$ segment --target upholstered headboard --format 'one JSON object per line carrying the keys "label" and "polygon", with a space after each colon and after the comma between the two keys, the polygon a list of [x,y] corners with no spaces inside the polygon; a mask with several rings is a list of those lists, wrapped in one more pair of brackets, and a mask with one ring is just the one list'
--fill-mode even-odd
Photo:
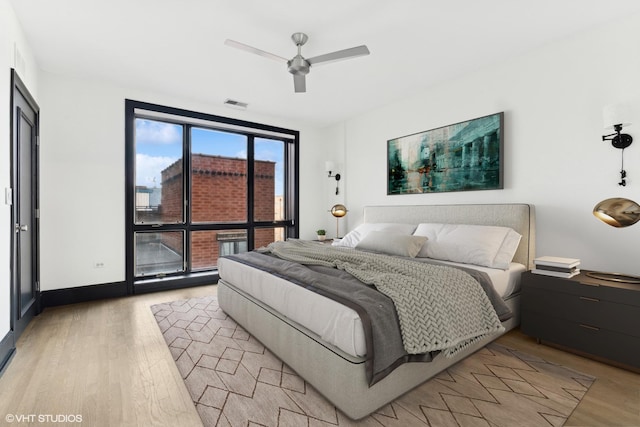
{"label": "upholstered headboard", "polygon": [[524,265],[529,269],[533,268],[533,260],[535,256],[535,213],[533,205],[525,204],[460,204],[458,205],[422,205],[400,206],[368,206],[364,208],[364,223],[373,223],[388,222],[413,224],[426,223],[449,223],[462,224],[493,225],[509,227],[523,236],[513,260]]}

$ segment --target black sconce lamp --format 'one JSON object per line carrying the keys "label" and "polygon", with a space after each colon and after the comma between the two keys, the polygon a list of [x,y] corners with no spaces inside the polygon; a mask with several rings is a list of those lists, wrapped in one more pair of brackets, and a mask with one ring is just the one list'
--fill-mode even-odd
{"label": "black sconce lamp", "polygon": [[325,171],[328,172],[328,177],[331,178],[335,178],[336,182],[336,190],[335,194],[338,195],[339,193],[339,188],[338,184],[342,176],[338,173],[332,175],[332,171],[335,171],[336,167],[334,163],[335,162],[327,161],[325,163]]}
{"label": "black sconce lamp", "polygon": [[606,135],[601,136],[603,141],[611,141],[612,146],[622,150],[621,157],[621,168],[620,173],[621,179],[618,184],[621,186],[626,186],[626,176],[627,174],[624,168],[624,149],[628,147],[632,144],[633,138],[628,134],[622,133],[623,127],[631,125],[628,121],[629,115],[628,109],[623,105],[612,105],[604,108],[603,113],[605,129],[612,128],[616,132]]}

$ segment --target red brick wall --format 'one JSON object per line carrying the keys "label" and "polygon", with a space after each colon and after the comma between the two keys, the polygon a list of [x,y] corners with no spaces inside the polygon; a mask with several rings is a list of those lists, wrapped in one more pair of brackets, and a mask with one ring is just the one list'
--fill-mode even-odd
{"label": "red brick wall", "polygon": [[208,268],[217,265],[218,251],[218,243],[216,239],[217,231],[198,231],[191,234],[191,245],[192,267],[194,269]]}
{"label": "red brick wall", "polygon": [[246,205],[247,189],[246,184],[247,160],[216,156],[198,155],[192,155],[192,222],[217,222],[246,221],[247,203]]}
{"label": "red brick wall", "polygon": [[182,160],[178,160],[161,172],[162,185],[161,194],[161,203],[159,209],[159,214],[162,222],[169,223],[175,223],[180,221],[184,218],[182,214],[183,208],[183,165]]}
{"label": "red brick wall", "polygon": [[260,221],[273,221],[275,218],[275,190],[274,169],[275,165],[273,162],[261,161],[256,161],[254,168],[254,219]]}
{"label": "red brick wall", "polygon": [[268,229],[256,229],[255,232],[254,243],[254,247],[257,248],[267,245],[275,240],[275,236],[276,230],[280,229],[274,229],[270,228]]}

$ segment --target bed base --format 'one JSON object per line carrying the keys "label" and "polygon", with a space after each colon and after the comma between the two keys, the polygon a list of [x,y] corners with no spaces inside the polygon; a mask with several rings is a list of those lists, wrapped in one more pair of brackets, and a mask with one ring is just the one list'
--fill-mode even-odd
{"label": "bed base", "polygon": [[[449,359],[439,354],[431,363],[405,363],[370,388],[366,377],[364,358],[358,358],[347,354],[339,349],[320,340],[317,335],[300,325],[289,320],[269,307],[223,280],[219,280],[217,294],[220,307],[240,325],[257,339],[347,416],[352,419],[357,420],[366,416],[478,350],[503,334],[495,334],[476,343],[463,352]],[[519,325],[519,294],[505,301],[515,316],[502,324],[507,331]]]}
{"label": "bed base", "polygon": [[[501,335],[496,334],[482,340],[449,360],[440,354],[430,363],[405,363],[370,388],[366,376],[364,359],[351,356],[322,341],[312,332],[286,318],[223,280],[219,280],[218,291],[219,306],[230,316],[346,415],[355,420],[362,418],[407,392],[478,350]],[[523,235],[513,260],[531,268],[535,254],[535,208],[528,204],[480,204],[473,205],[367,206],[364,210],[364,222],[400,222],[416,224],[423,222],[441,222],[508,226]],[[519,325],[519,294],[505,301],[515,316],[503,323],[507,332]]]}

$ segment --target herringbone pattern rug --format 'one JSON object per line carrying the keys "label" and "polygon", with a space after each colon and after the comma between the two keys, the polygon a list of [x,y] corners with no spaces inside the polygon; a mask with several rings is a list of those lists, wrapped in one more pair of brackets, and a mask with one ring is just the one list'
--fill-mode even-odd
{"label": "herringbone pattern rug", "polygon": [[155,305],[151,308],[205,426],[267,426],[271,427],[386,426],[410,427],[415,426],[562,426],[593,382],[594,378],[493,343],[366,418],[355,423],[346,417],[223,312],[218,306],[214,296]]}

